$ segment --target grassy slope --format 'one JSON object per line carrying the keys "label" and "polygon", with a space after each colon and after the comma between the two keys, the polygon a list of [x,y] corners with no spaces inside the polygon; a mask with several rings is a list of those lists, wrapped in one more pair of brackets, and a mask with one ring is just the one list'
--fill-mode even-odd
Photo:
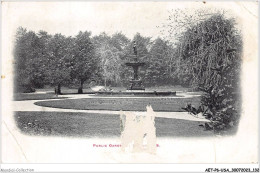
{"label": "grassy slope", "polygon": [[183,107],[188,103],[191,103],[196,106],[198,106],[200,101],[200,97],[188,98],[168,98],[164,97],[152,98],[147,97],[147,98],[97,98],[75,99],[56,100],[48,101],[43,101],[37,102],[34,104],[41,106],[60,108],[70,109],[87,110],[113,110],[136,111],[145,111],[147,105],[152,105],[153,109],[156,111],[184,111],[180,108]]}
{"label": "grassy slope", "polygon": [[[57,136],[84,137],[120,137],[120,119],[118,115],[91,114],[83,113],[56,112],[15,112],[15,118],[18,128],[24,133],[30,135]],[[182,120],[177,119],[155,118],[156,133],[157,137],[200,137],[213,136],[213,133],[209,131],[203,131],[203,128],[198,126],[201,122]]]}

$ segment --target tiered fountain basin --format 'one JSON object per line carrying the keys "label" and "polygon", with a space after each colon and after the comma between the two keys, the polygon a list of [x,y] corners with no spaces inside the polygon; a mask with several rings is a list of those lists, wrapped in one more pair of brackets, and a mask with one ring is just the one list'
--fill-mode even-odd
{"label": "tiered fountain basin", "polygon": [[136,58],[136,61],[132,62],[130,62],[126,63],[126,66],[129,66],[133,68],[134,74],[133,78],[130,80],[129,81],[130,84],[128,88],[127,89],[127,90],[132,91],[140,91],[145,90],[144,85],[143,87],[142,81],[138,76],[138,68],[145,65],[145,63],[143,62],[138,62]]}

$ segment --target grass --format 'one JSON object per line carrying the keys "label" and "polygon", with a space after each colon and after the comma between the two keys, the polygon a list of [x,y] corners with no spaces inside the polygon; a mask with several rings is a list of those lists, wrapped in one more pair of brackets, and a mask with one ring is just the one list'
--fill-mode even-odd
{"label": "grass", "polygon": [[[57,95],[51,94],[45,94],[29,93],[31,94],[25,93],[15,93],[13,99],[15,101],[31,100],[38,100],[53,99],[60,99],[60,97],[55,96]],[[65,98],[64,96],[63,98]]]}
{"label": "grass", "polygon": [[151,105],[154,111],[164,111],[177,112],[184,111],[180,108],[185,107],[186,103],[190,103],[193,105],[198,106],[200,102],[200,97],[186,98],[168,98],[164,97],[152,98],[146,97],[148,98],[93,98],[73,99],[57,100],[36,102],[35,104],[39,106],[40,106],[69,109],[86,110],[111,110],[118,111],[122,110],[127,111],[146,111],[146,107],[147,105]]}
{"label": "grass", "polygon": [[[92,114],[86,113],[80,113],[58,112],[15,112],[15,117],[16,123],[21,132],[28,135],[53,136],[83,137],[120,137],[120,119],[119,115]],[[159,118],[155,118],[156,136],[159,137],[206,137],[213,136],[213,132],[209,131],[203,131],[203,128],[198,125],[203,123],[201,122],[192,121],[176,119]]]}

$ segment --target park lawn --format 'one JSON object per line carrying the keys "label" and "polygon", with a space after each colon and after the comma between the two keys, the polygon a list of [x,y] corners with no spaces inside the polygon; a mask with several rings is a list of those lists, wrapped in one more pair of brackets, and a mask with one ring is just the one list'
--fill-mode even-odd
{"label": "park lawn", "polygon": [[[55,94],[48,94],[50,93],[45,94],[29,93],[14,93],[13,100],[16,101],[31,100],[38,100],[53,99],[60,99],[61,97],[57,97]],[[66,97],[62,97],[63,98],[64,98]]]}
{"label": "park lawn", "polygon": [[[83,137],[120,137],[120,115],[99,114],[81,113],[57,112],[15,112],[15,120],[17,125],[21,132],[28,135],[51,136]],[[207,137],[214,136],[213,131],[205,131],[198,125],[203,124],[203,122],[183,120],[177,119],[159,118],[155,117],[156,137]]]}
{"label": "park lawn", "polygon": [[145,98],[122,98],[94,98],[72,99],[56,100],[35,102],[36,105],[40,106],[58,108],[70,109],[85,110],[106,110],[121,111],[119,110],[128,111],[146,111],[146,106],[151,105],[154,111],[159,111],[178,112],[185,111],[180,108],[187,106],[185,105],[189,103],[195,106],[199,106],[200,102],[200,97],[186,98],[179,97],[173,98],[162,97],[154,98],[147,97]]}

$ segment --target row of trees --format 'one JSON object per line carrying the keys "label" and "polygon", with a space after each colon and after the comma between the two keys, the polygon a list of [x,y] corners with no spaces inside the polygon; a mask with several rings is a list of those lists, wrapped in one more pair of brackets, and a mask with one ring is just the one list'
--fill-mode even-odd
{"label": "row of trees", "polygon": [[56,34],[53,36],[49,35],[47,32],[41,31],[37,34],[31,31],[27,32],[25,28],[19,28],[16,37],[16,45],[14,51],[16,68],[16,85],[18,91],[24,89],[29,90],[34,87],[39,88],[43,87],[45,84],[49,84],[57,86],[57,90],[60,94],[60,87],[69,83],[71,79],[79,81],[81,85],[88,79],[90,78],[90,71],[96,69],[97,60],[94,57],[94,47],[91,41],[89,32],[81,32],[74,38],[64,36],[60,34]]}
{"label": "row of trees", "polygon": [[133,40],[137,42],[139,61],[143,61],[147,64],[141,69],[140,74],[144,81],[146,86],[155,85],[174,84],[174,79],[172,63],[174,58],[173,48],[165,41],[159,38],[152,40],[148,37],[143,37],[137,32],[132,41],[120,32],[110,36],[105,33],[92,37],[90,31],[80,32],[74,37],[67,37],[61,34],[51,35],[44,31],[40,31],[36,33],[32,31],[28,31],[24,28],[20,27],[17,31],[14,51],[16,75],[16,80],[17,91],[27,90],[28,92],[33,88],[40,88],[46,85],[56,86],[59,94],[61,86],[79,85],[79,93],[82,93],[83,85],[87,80],[89,84],[93,80],[96,84],[120,86],[126,86],[129,80],[132,75],[132,71],[124,64],[132,59],[133,51]]}

